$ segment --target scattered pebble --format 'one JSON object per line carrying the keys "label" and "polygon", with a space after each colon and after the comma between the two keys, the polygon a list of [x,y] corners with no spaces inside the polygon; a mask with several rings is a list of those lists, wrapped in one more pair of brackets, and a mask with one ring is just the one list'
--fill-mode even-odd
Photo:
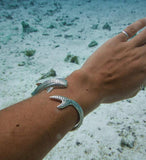
{"label": "scattered pebble", "polygon": [[93,24],[91,28],[92,29],[96,30],[97,28],[98,30],[98,24]]}
{"label": "scattered pebble", "polygon": [[121,153],[123,152],[122,148],[118,148],[117,150]]}
{"label": "scattered pebble", "polygon": [[78,17],[76,17],[72,18],[68,16],[61,16],[63,17],[59,17],[55,20],[57,21],[61,21],[60,24],[60,26],[72,26],[77,24],[73,23],[80,18]]}
{"label": "scattered pebble", "polygon": [[55,45],[55,49],[56,48],[60,47],[60,45]]}
{"label": "scattered pebble", "polygon": [[126,147],[130,148],[133,148],[135,144],[136,140],[136,136],[134,132],[133,133],[133,129],[129,126],[124,128],[123,128],[120,134],[118,135],[122,137],[121,140],[120,144],[121,146],[122,147],[128,146]]}
{"label": "scattered pebble", "polygon": [[72,56],[73,55],[69,54],[65,57],[64,61],[66,62],[70,61],[70,60]]}
{"label": "scattered pebble", "polygon": [[44,74],[42,74],[42,75],[39,79],[39,80],[44,79],[50,77],[55,77],[56,75],[56,71],[54,69],[50,69],[50,71]]}
{"label": "scattered pebble", "polygon": [[44,33],[41,35],[45,36],[49,36],[49,34],[48,33]]}
{"label": "scattered pebble", "polygon": [[73,63],[79,64],[78,57],[79,56],[73,56],[72,58],[71,56],[70,62]]}
{"label": "scattered pebble", "polygon": [[19,66],[24,66],[26,64],[23,60],[22,62],[17,65]]}
{"label": "scattered pebble", "polygon": [[55,37],[62,37],[62,34],[57,34],[59,35],[55,35]]}
{"label": "scattered pebble", "polygon": [[69,22],[63,21],[61,24],[65,26],[72,26],[73,24],[73,22]]}
{"label": "scattered pebble", "polygon": [[54,24],[52,24],[48,27],[46,28],[51,29],[57,28],[58,27]]}
{"label": "scattered pebble", "polygon": [[88,47],[93,47],[98,45],[98,43],[94,40],[92,41],[88,44]]}
{"label": "scattered pebble", "polygon": [[143,86],[142,85],[141,90],[145,91],[145,86]]}
{"label": "scattered pebble", "polygon": [[75,55],[68,54],[64,60],[65,62],[69,62],[77,64],[79,64],[78,56],[73,56]]}
{"label": "scattered pebble", "polygon": [[127,102],[131,103],[131,100],[127,99]]}
{"label": "scattered pebble", "polygon": [[36,53],[36,50],[24,50],[26,51],[22,51],[24,52],[26,56],[31,57]]}
{"label": "scattered pebble", "polygon": [[129,148],[133,148],[135,143],[135,138],[133,136],[129,135],[125,137],[122,137],[121,142],[121,147],[123,147],[127,146]]}
{"label": "scattered pebble", "polygon": [[30,3],[31,6],[34,6],[34,2],[32,0]]}
{"label": "scattered pebble", "polygon": [[87,154],[91,154],[92,150],[89,148],[90,149],[85,149],[84,153]]}
{"label": "scattered pebble", "polygon": [[23,29],[23,33],[26,33],[37,32],[38,30],[32,27],[30,27],[30,25],[24,21],[22,21],[21,24]]}
{"label": "scattered pebble", "polygon": [[115,124],[115,122],[110,121],[106,124],[109,126],[111,126]]}
{"label": "scattered pebble", "polygon": [[106,22],[102,28],[107,30],[111,31],[111,26]]}
{"label": "scattered pebble", "polygon": [[73,38],[73,35],[66,35],[68,34],[64,35],[64,38],[68,39]]}
{"label": "scattered pebble", "polygon": [[82,143],[78,141],[76,143],[77,146],[80,146]]}

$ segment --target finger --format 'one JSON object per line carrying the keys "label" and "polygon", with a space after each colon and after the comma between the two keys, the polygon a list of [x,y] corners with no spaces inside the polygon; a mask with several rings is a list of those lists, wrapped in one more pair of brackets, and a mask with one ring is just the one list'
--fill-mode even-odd
{"label": "finger", "polygon": [[[136,47],[135,51],[137,52],[135,53],[140,53],[145,56],[145,59],[146,57],[146,44],[143,45],[138,47]],[[146,59],[144,61],[146,65]]]}
{"label": "finger", "polygon": [[122,32],[118,35],[116,36],[117,40],[122,41],[120,42],[125,42],[137,33],[138,31],[146,26],[146,18],[142,18],[144,19],[141,19],[130,25],[123,31],[125,32]]}
{"label": "finger", "polygon": [[138,60],[140,57],[140,61],[141,65],[143,65],[146,73],[146,43],[145,45],[138,47],[135,48],[133,53],[135,54],[135,60]]}
{"label": "finger", "polygon": [[142,45],[146,44],[146,29],[144,29],[144,30],[132,39],[128,42],[131,43],[132,46],[137,47],[144,46]]}
{"label": "finger", "polygon": [[136,60],[137,60],[138,63],[139,61],[140,71],[141,75],[143,75],[146,82],[146,45],[142,45],[144,46],[138,47],[135,49],[135,53],[137,56]]}

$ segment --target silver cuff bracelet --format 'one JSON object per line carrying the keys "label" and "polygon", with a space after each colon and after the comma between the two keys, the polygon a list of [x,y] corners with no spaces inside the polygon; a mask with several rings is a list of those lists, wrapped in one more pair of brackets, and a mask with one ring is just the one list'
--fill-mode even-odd
{"label": "silver cuff bracelet", "polygon": [[55,78],[57,79],[52,79],[44,82],[42,83],[37,84],[37,88],[31,93],[32,95],[33,96],[39,93],[45,89],[47,89],[47,92],[50,92],[52,89],[57,88],[66,88],[67,86],[67,81],[65,79],[61,78]]}
{"label": "silver cuff bracelet", "polygon": [[63,109],[69,106],[73,106],[77,111],[79,115],[79,122],[74,126],[72,130],[74,130],[80,127],[83,121],[84,115],[84,113],[82,109],[78,103],[73,100],[70,99],[66,97],[60,96],[50,96],[50,99],[59,100],[63,102],[61,104],[56,107],[59,109]]}
{"label": "silver cuff bracelet", "polygon": [[[62,101],[62,103],[56,107],[59,109],[63,109],[67,107],[68,106],[73,106],[75,108],[79,115],[79,122],[74,126],[72,130],[74,130],[80,127],[83,121],[84,115],[84,113],[82,109],[78,103],[73,100],[69,99],[69,98],[57,95],[58,96],[50,96],[50,100],[51,99]],[[52,79],[39,84],[38,85],[36,89],[32,92],[32,96],[33,96],[39,93],[45,89],[47,89],[47,92],[50,92],[52,89],[57,88],[66,88],[67,86],[67,81],[65,79],[61,78],[55,78],[57,79]]]}

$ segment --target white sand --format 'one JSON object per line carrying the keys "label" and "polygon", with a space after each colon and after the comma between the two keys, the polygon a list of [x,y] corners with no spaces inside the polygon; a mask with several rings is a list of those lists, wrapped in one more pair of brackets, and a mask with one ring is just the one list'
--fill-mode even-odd
{"label": "white sand", "polygon": [[[53,67],[56,72],[58,77],[65,77],[75,70],[81,67],[81,66],[94,50],[103,44],[108,39],[115,35],[125,28],[128,24],[146,16],[146,0],[121,0],[117,1],[97,0],[74,0],[70,1],[64,0],[61,1],[45,0],[40,1],[38,0],[31,4],[27,1],[11,1],[5,0],[5,2],[0,1],[0,85],[0,109],[4,108],[21,100],[28,98],[35,87],[36,81],[40,78],[42,73],[46,73]],[[85,119],[83,125],[77,131],[68,133],[43,160],[146,160],[146,92],[141,90],[137,96],[127,101],[127,100],[111,104],[103,104],[89,115]],[[29,23],[31,27],[37,28],[38,32],[22,35],[22,21]],[[79,65],[74,63],[64,62],[64,59],[68,53],[79,56]],[[35,49],[36,51],[35,55],[29,58],[21,52],[27,49]],[[98,42],[98,46],[91,48],[87,46],[92,40],[96,40]],[[103,25],[107,22],[111,25],[111,31],[102,29]],[[129,146],[121,146],[121,141],[122,137],[126,141]],[[57,28],[51,29],[47,28],[50,24],[54,24]],[[98,29],[94,30],[91,28],[93,24],[98,24]],[[65,38],[64,35],[72,35],[72,38]],[[67,22],[67,25],[63,26],[59,25],[63,22]],[[21,62],[25,62],[25,66],[18,66]],[[51,11],[48,10],[53,10],[53,15],[50,15]],[[61,37],[56,37],[56,35],[61,35]],[[58,7],[53,4],[56,2]],[[59,47],[54,47],[59,44]]]}

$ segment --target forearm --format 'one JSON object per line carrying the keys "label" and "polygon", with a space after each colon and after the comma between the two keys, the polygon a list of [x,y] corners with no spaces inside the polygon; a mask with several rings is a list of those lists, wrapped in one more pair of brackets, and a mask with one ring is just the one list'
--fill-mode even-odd
{"label": "forearm", "polygon": [[[16,104],[5,109],[0,112],[0,159],[4,159],[7,160],[11,159],[15,160],[19,159],[24,160],[38,160],[43,158],[47,153],[67,132],[71,130],[78,120],[78,114],[74,108],[70,106],[63,110],[59,110],[55,107],[61,102],[54,101],[49,99],[49,95],[61,95],[69,98],[74,100],[80,104],[84,111],[85,115],[89,113],[94,107],[95,100],[92,99],[95,98],[94,93],[91,83],[91,78],[81,71],[76,71],[67,78],[68,83],[68,87],[65,89],[54,89],[50,94],[44,91],[39,94],[24,101]],[[96,104],[100,104],[100,98],[97,100],[96,98]]]}

